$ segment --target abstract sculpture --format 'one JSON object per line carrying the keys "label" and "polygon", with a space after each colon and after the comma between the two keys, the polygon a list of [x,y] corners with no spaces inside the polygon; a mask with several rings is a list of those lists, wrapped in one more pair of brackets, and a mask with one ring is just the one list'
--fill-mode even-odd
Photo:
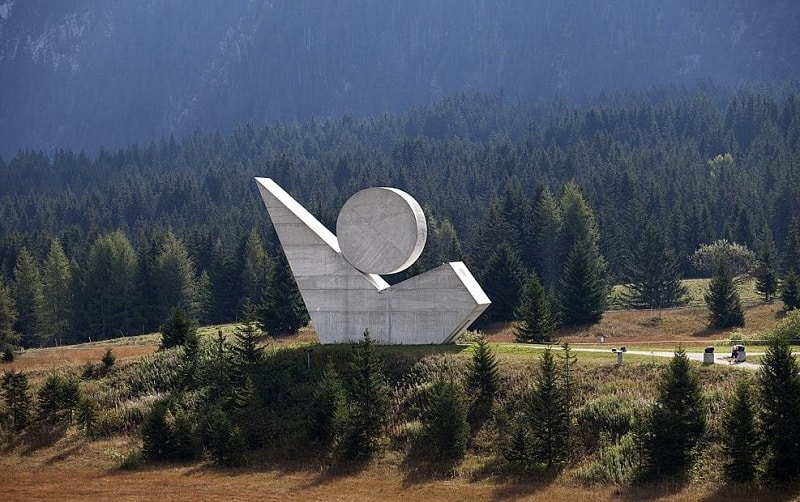
{"label": "abstract sculpture", "polygon": [[418,203],[408,193],[392,188],[368,188],[353,195],[343,206],[336,224],[338,238],[270,178],[255,179],[319,339],[322,344],[358,341],[365,330],[369,330],[372,339],[382,344],[426,344],[450,342],[471,324],[489,305],[490,301],[462,261],[449,263],[391,286],[379,275],[399,272],[409,267],[421,254],[427,235],[425,217]]}

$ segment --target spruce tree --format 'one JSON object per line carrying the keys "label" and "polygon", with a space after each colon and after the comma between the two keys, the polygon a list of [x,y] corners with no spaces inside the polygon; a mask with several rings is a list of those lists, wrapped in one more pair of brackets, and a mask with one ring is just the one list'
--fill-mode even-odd
{"label": "spruce tree", "polygon": [[263,301],[259,310],[259,325],[264,332],[271,336],[291,335],[295,334],[308,323],[309,317],[298,288],[285,255],[281,251],[269,270],[269,279],[262,295]]}
{"label": "spruce tree", "polygon": [[762,360],[762,365],[758,373],[759,420],[767,453],[766,470],[768,476],[779,481],[795,480],[800,474],[800,457],[796,454],[800,448],[800,370],[791,349],[788,338],[780,332],[774,335]]}
{"label": "spruce tree", "polygon": [[1,276],[0,278],[0,350],[4,350],[6,347],[10,347],[18,341],[18,336],[14,329],[14,325],[17,318],[17,313],[10,289],[3,284]]}
{"label": "spruce tree", "polygon": [[309,409],[310,413],[310,437],[322,450],[327,451],[333,443],[336,434],[335,419],[337,415],[346,405],[346,393],[342,380],[331,363],[324,368],[322,375],[313,392],[311,405]]}
{"label": "spruce tree", "polygon": [[663,373],[658,384],[658,395],[647,420],[643,442],[645,462],[643,474],[656,480],[685,476],[693,461],[695,448],[705,431],[705,411],[697,375],[691,369],[689,360],[684,350],[679,348]]}
{"label": "spruce tree", "polygon": [[745,320],[739,295],[733,278],[728,267],[724,262],[720,262],[716,271],[710,282],[704,298],[709,308],[709,315],[710,327],[716,329],[725,329],[735,327],[741,327],[745,325]]}
{"label": "spruce tree", "polygon": [[541,280],[542,285],[548,293],[553,293],[557,289],[561,265],[563,261],[563,253],[559,239],[562,223],[562,216],[558,204],[549,189],[545,186],[539,190],[533,203],[530,241],[531,251],[531,264]]}
{"label": "spruce tree", "polygon": [[387,419],[389,407],[389,390],[379,366],[373,343],[368,331],[364,331],[363,340],[354,346],[354,350],[347,393],[347,405],[337,416],[339,434],[337,434],[337,451],[342,460],[361,461],[371,458],[378,450],[383,429]]}
{"label": "spruce tree", "polygon": [[14,270],[14,280],[12,286],[13,295],[18,314],[17,321],[15,327],[21,338],[22,345],[28,347],[34,346],[39,341],[40,315],[42,303],[41,275],[38,264],[32,255],[25,247],[21,249]]}
{"label": "spruce tree", "polygon": [[177,346],[185,345],[187,341],[192,341],[196,336],[197,327],[181,308],[177,307],[172,309],[168,317],[158,329],[162,336],[160,349],[166,349]]}
{"label": "spruce tree", "polygon": [[521,302],[516,311],[516,319],[518,323],[515,329],[516,342],[539,343],[549,343],[553,341],[556,327],[556,322],[551,310],[550,303],[546,296],[545,291],[535,272],[531,272],[523,288]]}
{"label": "spruce tree", "polygon": [[758,438],[756,434],[755,415],[750,394],[750,387],[746,381],[742,379],[737,385],[733,398],[725,409],[722,419],[723,439],[722,444],[726,459],[724,465],[725,478],[731,483],[746,483],[752,481],[755,477],[758,459],[757,448]]}
{"label": "spruce tree", "polygon": [[474,429],[478,429],[490,414],[496,392],[498,391],[500,378],[499,373],[499,366],[485,337],[481,336],[473,345],[473,355],[467,370],[466,385],[472,398],[469,414],[470,423]]}
{"label": "spruce tree", "polygon": [[784,310],[788,311],[800,308],[800,278],[794,273],[796,272],[790,270],[785,276],[781,284],[781,299],[784,305]]}
{"label": "spruce tree", "polygon": [[559,297],[560,323],[565,326],[577,326],[593,324],[601,320],[606,307],[607,289],[603,269],[602,260],[596,248],[586,241],[578,241],[570,253],[561,278]]}
{"label": "spruce tree", "polygon": [[74,305],[74,290],[72,270],[61,245],[58,240],[53,239],[42,270],[42,299],[40,313],[40,342],[45,345],[50,345],[54,343],[63,343],[70,327]]}
{"label": "spruce tree", "polygon": [[647,223],[641,239],[634,249],[631,257],[626,268],[626,272],[630,293],[624,296],[626,302],[631,308],[654,309],[659,309],[677,306],[683,304],[688,290],[682,285],[677,261],[668,245],[663,231],[652,223]]}
{"label": "spruce tree", "polygon": [[539,370],[532,388],[525,397],[523,402],[524,420],[529,432],[528,436],[530,440],[530,459],[533,463],[543,465],[549,470],[563,465],[569,459],[569,443],[570,421],[568,406],[552,350],[547,348],[540,359]]}
{"label": "spruce tree", "polygon": [[259,344],[263,334],[257,324],[255,306],[246,301],[243,310],[244,318],[242,324],[236,327],[234,334],[234,340],[230,348],[231,358],[231,381],[235,389],[243,389],[247,379],[252,377],[264,358],[264,348]]}
{"label": "spruce tree", "polygon": [[480,317],[481,323],[486,324],[496,322],[511,322],[514,318],[515,312],[520,303],[522,287],[525,279],[525,270],[517,252],[513,250],[508,243],[504,242],[497,246],[485,265],[480,275],[480,282],[484,290],[492,302],[485,312]]}
{"label": "spruce tree", "polygon": [[16,431],[22,431],[28,424],[30,419],[32,403],[29,388],[27,375],[21,372],[5,372],[3,376],[2,385],[2,392],[6,408],[9,410],[12,423],[12,428]]}
{"label": "spruce tree", "polygon": [[428,459],[450,465],[462,459],[466,452],[470,432],[470,428],[467,417],[468,409],[463,391],[451,375],[440,375],[436,376],[432,384],[427,390],[420,419],[423,425],[423,432],[421,438],[424,446],[422,450]]}
{"label": "spruce tree", "polygon": [[765,303],[771,302],[778,290],[778,259],[771,233],[768,226],[765,229],[760,238],[757,262],[754,274],[756,280],[755,287],[756,291],[763,295]]}

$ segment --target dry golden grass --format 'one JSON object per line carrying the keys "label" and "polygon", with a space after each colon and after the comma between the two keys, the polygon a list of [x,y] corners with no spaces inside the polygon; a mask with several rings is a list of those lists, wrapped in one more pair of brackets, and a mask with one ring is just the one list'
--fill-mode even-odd
{"label": "dry golden grass", "polygon": [[393,458],[384,459],[357,472],[341,473],[291,466],[238,469],[217,469],[202,464],[182,465],[158,465],[132,470],[116,469],[120,454],[135,447],[137,442],[126,438],[91,442],[73,434],[46,449],[26,453],[12,452],[0,456],[0,470],[4,473],[3,500],[8,501],[184,501],[222,500],[229,501],[402,501],[487,501],[492,500],[569,501],[661,500],[665,501],[726,500],[771,500],[750,492],[747,496],[715,498],[716,493],[689,487],[678,491],[654,488],[582,487],[515,479],[415,478],[404,474]]}
{"label": "dry golden grass", "polygon": [[[718,488],[712,485],[675,488],[626,488],[611,486],[588,487],[572,486],[562,479],[550,482],[516,478],[492,472],[491,468],[464,467],[457,475],[442,477],[423,477],[406,472],[399,454],[393,453],[359,471],[333,474],[318,466],[296,465],[267,465],[233,470],[217,468],[203,464],[146,466],[131,470],[119,470],[122,459],[140,446],[136,438],[123,437],[90,441],[71,428],[65,437],[49,446],[34,450],[21,445],[0,452],[0,470],[3,474],[2,500],[85,501],[294,500],[356,501],[371,500],[412,502],[419,500],[456,501],[482,500],[583,501],[653,500],[678,501],[795,500],[799,490],[778,493],[767,490],[741,492],[734,488]],[[600,324],[581,330],[559,332],[561,341],[596,343],[601,334],[609,344],[631,343],[656,344],[660,342],[693,341],[706,344],[731,333],[707,330],[705,308],[688,307],[662,311],[609,311]],[[24,351],[14,362],[0,365],[0,370],[43,371],[98,362],[109,346],[120,362],[132,361],[157,350],[159,337],[151,335],[75,346]],[[780,317],[780,302],[772,304],[751,304],[746,308],[747,334],[770,329]],[[317,340],[313,330],[305,330],[296,336],[265,341],[277,346],[313,343]],[[492,341],[513,341],[513,329],[503,325],[487,332]],[[201,329],[203,337],[216,333],[219,326]],[[221,327],[227,336],[234,330],[232,326]]]}

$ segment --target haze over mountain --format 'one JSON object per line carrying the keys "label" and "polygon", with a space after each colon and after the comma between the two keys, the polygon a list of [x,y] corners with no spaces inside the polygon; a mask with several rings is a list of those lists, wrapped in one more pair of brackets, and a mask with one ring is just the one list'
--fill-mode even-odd
{"label": "haze over mountain", "polygon": [[779,82],[797,76],[800,57],[800,4],[795,0],[610,1],[488,0],[329,1],[315,0],[134,1],[128,0],[0,0],[0,152],[6,159],[23,147],[43,150],[116,148],[195,130],[227,130],[240,123],[400,111],[461,92],[503,93],[509,98],[527,100],[562,96],[578,100],[601,93],[690,85],[705,81],[728,85],[742,80]]}

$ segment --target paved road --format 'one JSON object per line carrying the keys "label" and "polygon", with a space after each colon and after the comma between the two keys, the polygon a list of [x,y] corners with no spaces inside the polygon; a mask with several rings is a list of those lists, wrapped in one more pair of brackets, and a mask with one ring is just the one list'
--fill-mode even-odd
{"label": "paved road", "polygon": [[[715,353],[714,363],[727,366],[752,370],[756,370],[760,368],[760,364],[750,363],[751,362],[730,363],[727,350],[719,353]],[[674,356],[674,351],[651,351],[627,350],[625,354],[656,357],[671,358]],[[586,348],[576,347],[570,344],[570,349],[574,352],[584,352],[605,353],[609,354],[609,358],[616,358],[616,354],[612,353],[611,349]],[[686,352],[688,358],[693,361],[703,362],[704,353]],[[513,346],[525,347],[533,349],[543,349],[547,347],[543,345],[527,344],[508,344]],[[748,356],[763,356],[764,352],[752,353],[748,352]],[[557,345],[552,347],[558,348]]]}

